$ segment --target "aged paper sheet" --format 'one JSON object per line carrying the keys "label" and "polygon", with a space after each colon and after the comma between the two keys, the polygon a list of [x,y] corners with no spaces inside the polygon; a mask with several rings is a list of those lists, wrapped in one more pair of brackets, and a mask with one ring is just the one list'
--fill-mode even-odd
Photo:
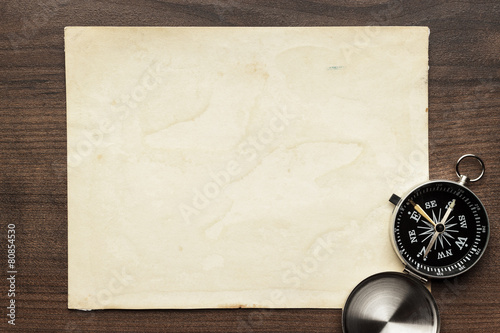
{"label": "aged paper sheet", "polygon": [[69,308],[86,309],[121,308],[140,309],[144,308],[309,307],[341,307],[351,289],[364,278],[376,272],[403,269],[390,243],[389,226],[392,207],[388,200],[393,192],[400,194],[428,177],[427,114],[428,30],[424,27],[215,28],[198,27],[139,28],[69,27],[65,31],[68,137],[69,273]]}

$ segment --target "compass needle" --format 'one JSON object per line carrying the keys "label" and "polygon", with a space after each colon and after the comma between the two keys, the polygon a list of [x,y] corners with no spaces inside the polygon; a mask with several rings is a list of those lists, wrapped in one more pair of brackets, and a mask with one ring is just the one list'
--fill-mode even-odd
{"label": "compass needle", "polygon": [[446,211],[446,212],[442,219],[440,223],[444,225],[446,222],[451,212],[454,208],[456,200],[457,199],[453,199],[452,203],[451,203]]}

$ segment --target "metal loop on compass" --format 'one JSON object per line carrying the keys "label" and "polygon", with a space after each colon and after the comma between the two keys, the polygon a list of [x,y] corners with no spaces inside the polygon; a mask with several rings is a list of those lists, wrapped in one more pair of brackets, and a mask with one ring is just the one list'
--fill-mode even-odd
{"label": "metal loop on compass", "polygon": [[484,163],[481,158],[473,154],[467,154],[462,156],[461,156],[456,163],[456,173],[459,178],[462,178],[463,175],[459,173],[459,166],[462,160],[469,157],[476,159],[479,163],[482,169],[481,173],[477,178],[473,179],[469,179],[470,182],[475,182],[481,179],[483,176],[485,172],[485,167]]}

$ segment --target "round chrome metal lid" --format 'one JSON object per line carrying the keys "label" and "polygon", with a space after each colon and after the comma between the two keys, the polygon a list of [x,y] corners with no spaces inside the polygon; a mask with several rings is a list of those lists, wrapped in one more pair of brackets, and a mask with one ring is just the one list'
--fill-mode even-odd
{"label": "round chrome metal lid", "polygon": [[439,315],[435,301],[431,294],[420,281],[405,274],[396,272],[386,272],[373,275],[362,281],[350,294],[343,309],[342,322],[344,333],[431,333],[438,333],[440,325]]}

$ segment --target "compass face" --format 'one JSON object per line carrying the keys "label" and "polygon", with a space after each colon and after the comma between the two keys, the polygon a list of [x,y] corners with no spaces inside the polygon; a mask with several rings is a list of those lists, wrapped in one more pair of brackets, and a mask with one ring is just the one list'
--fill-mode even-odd
{"label": "compass face", "polygon": [[483,254],[489,238],[489,225],[486,211],[477,197],[467,188],[457,183],[448,181],[432,181],[419,186],[398,202],[393,214],[393,244],[402,261],[411,269],[422,276],[444,278],[455,276],[464,272],[473,266]]}

